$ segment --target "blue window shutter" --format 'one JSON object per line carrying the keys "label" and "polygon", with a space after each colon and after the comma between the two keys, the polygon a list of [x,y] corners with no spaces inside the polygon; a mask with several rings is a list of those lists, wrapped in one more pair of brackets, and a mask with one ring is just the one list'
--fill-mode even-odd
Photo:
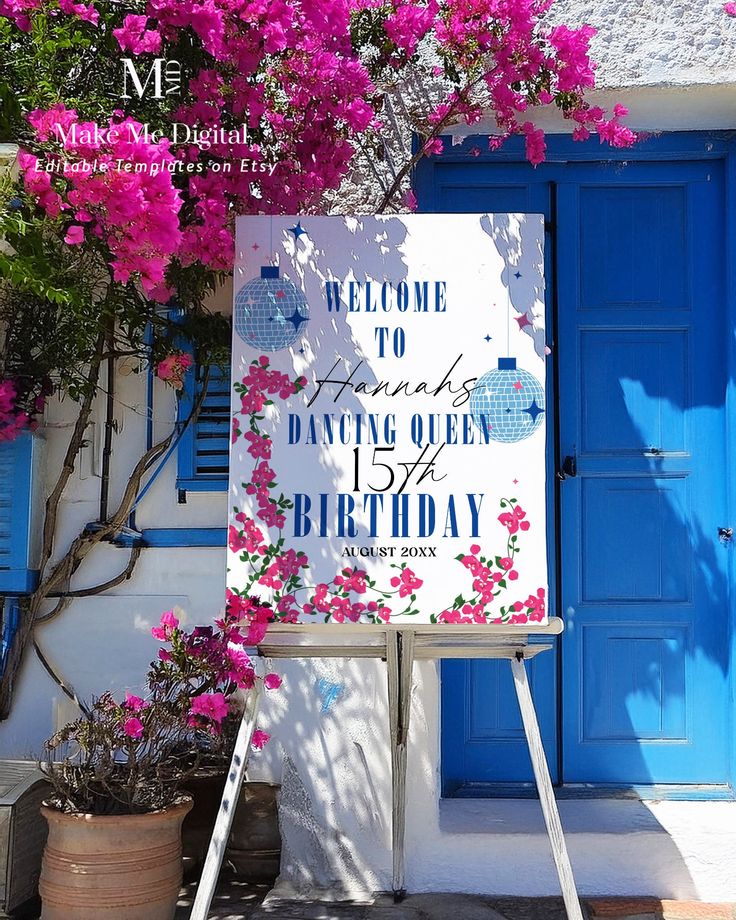
{"label": "blue window shutter", "polygon": [[32,567],[32,537],[31,528],[34,512],[33,493],[35,457],[38,447],[37,439],[28,434],[23,434],[13,441],[0,443],[0,594],[19,594],[31,592],[35,586],[37,574]]}
{"label": "blue window shutter", "polygon": [[[209,368],[210,372],[206,395],[196,423],[188,425],[179,442],[177,487],[180,491],[203,492],[226,491],[228,486],[230,428],[230,381],[229,370],[214,365]],[[206,367],[196,364],[186,376],[184,392],[179,405],[180,421],[185,420],[191,412],[196,398],[201,392],[204,382]]]}

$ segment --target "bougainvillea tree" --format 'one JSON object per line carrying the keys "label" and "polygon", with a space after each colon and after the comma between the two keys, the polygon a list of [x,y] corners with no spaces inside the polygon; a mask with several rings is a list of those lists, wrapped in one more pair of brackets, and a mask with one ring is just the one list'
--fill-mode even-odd
{"label": "bougainvillea tree", "polygon": [[[417,152],[396,163],[373,206],[382,210],[414,204],[409,175],[418,157],[443,155],[443,135],[453,123],[475,124],[485,115],[494,123],[493,149],[513,135],[524,136],[528,159],[536,165],[545,158],[544,132],[534,122],[537,108],[555,107],[580,141],[594,135],[616,147],[633,143],[633,135],[621,122],[622,106],[608,114],[585,99],[596,78],[589,52],[593,29],[552,23],[553,0],[105,0],[0,0],[0,141],[19,147],[14,170],[0,182],[0,405],[0,439],[8,440],[37,423],[47,398],[56,392],[78,401],[79,409],[64,462],[47,504],[38,589],[33,594],[0,695],[6,701],[16,664],[37,620],[60,612],[69,595],[71,578],[91,550],[123,525],[151,466],[164,454],[175,433],[146,453],[132,471],[121,505],[65,548],[54,547],[58,506],[71,477],[103,374],[112,376],[121,357],[160,367],[160,376],[178,387],[187,366],[180,338],[187,336],[202,363],[222,358],[228,330],[205,307],[206,296],[232,267],[234,218],[237,213],[314,213],[339,207],[337,194],[357,159],[380,161],[394,121],[383,118],[387,103],[410,80],[425,87],[423,106],[407,96],[405,127],[421,137]],[[119,577],[129,577],[136,553]],[[168,308],[177,306],[176,326]],[[49,596],[60,598],[46,611]]]}

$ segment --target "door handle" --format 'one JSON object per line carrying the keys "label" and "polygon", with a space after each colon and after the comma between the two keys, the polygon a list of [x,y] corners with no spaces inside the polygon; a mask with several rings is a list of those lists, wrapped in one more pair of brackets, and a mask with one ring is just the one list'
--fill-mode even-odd
{"label": "door handle", "polygon": [[560,468],[557,473],[557,476],[560,481],[570,478],[576,477],[577,471],[576,459],[575,455],[567,455],[563,460]]}

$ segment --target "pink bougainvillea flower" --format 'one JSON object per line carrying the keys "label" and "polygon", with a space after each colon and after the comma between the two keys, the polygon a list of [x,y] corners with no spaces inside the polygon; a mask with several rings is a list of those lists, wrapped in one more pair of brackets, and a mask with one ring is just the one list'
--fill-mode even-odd
{"label": "pink bougainvillea flower", "polygon": [[137,717],[131,716],[126,719],[123,725],[123,730],[126,735],[131,738],[137,740],[141,739],[144,732],[144,728],[142,722]]}
{"label": "pink bougainvillea flower", "polygon": [[403,196],[402,201],[404,205],[409,211],[414,212],[418,209],[418,201],[414,192],[412,189],[408,189]]}
{"label": "pink bougainvillea flower", "polygon": [[124,707],[132,712],[140,712],[146,705],[144,700],[139,696],[126,692]]}
{"label": "pink bougainvillea flower", "polygon": [[184,377],[187,369],[193,365],[193,357],[187,353],[178,351],[172,353],[160,361],[156,367],[156,373],[157,377],[167,383],[175,389],[180,391],[184,385]]}
{"label": "pink bougainvillea flower", "polygon": [[77,225],[71,225],[68,229],[64,237],[64,241],[69,245],[81,245],[84,241],[84,227]]}
{"label": "pink bougainvillea flower", "polygon": [[523,126],[523,130],[526,140],[526,156],[530,163],[535,166],[543,162],[545,158],[546,150],[545,136],[543,131],[537,128],[530,122],[526,122]]}
{"label": "pink bougainvillea flower", "polygon": [[192,697],[190,708],[190,714],[194,716],[203,717],[218,724],[222,722],[229,712],[228,700],[222,692],[216,692],[214,693],[205,693]]}
{"label": "pink bougainvillea flower", "polygon": [[257,728],[253,733],[252,742],[252,746],[257,749],[260,750],[267,744],[270,739],[270,734]]}
{"label": "pink bougainvillea flower", "polygon": [[121,51],[129,51],[136,55],[143,53],[152,53],[157,54],[161,49],[162,37],[159,31],[146,28],[148,20],[147,16],[130,14],[125,17],[122,27],[113,30],[113,34],[117,41]]}
{"label": "pink bougainvillea flower", "polygon": [[736,2],[728,2],[724,4],[723,9],[727,14],[732,16],[736,16]]}
{"label": "pink bougainvillea flower", "polygon": [[160,622],[160,626],[151,628],[151,633],[153,637],[161,641],[167,641],[171,638],[173,631],[179,626],[179,621],[172,611],[166,611],[161,617]]}
{"label": "pink bougainvillea flower", "polygon": [[274,673],[268,673],[264,678],[264,685],[266,689],[271,690],[277,689],[282,685],[282,680],[280,676]]}

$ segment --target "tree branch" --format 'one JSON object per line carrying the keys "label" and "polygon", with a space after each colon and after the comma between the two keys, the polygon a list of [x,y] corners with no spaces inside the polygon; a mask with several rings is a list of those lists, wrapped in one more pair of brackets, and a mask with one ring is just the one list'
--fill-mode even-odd
{"label": "tree branch", "polygon": [[383,213],[399,190],[405,178],[422,158],[426,156],[425,149],[427,143],[437,138],[443,130],[453,122],[458,112],[460,104],[465,103],[471,91],[484,78],[480,76],[458,91],[456,106],[451,106],[443,118],[437,123],[426,137],[424,142],[420,148],[404,165],[397,174],[389,188],[386,192],[378,208],[378,213]]}
{"label": "tree branch", "polygon": [[[128,519],[137,498],[144,475],[164,454],[176,436],[197,419],[206,394],[209,381],[209,368],[205,375],[202,388],[195,401],[191,413],[181,426],[175,424],[168,436],[145,452],[131,472],[121,500],[115,512],[96,530],[83,532],[74,539],[65,554],[54,566],[50,573],[44,577],[52,553],[59,505],[75,466],[75,461],[83,442],[92,407],[104,349],[104,330],[98,339],[94,363],[90,368],[90,388],[82,403],[65,456],[63,467],[46,505],[46,515],[44,520],[41,573],[40,582],[30,599],[29,610],[21,618],[0,684],[0,721],[6,719],[9,713],[14,681],[37,622],[45,622],[56,617],[64,610],[75,593],[70,591],[71,579],[92,549],[118,532]],[[118,584],[130,577],[140,554],[140,547],[134,547],[124,572],[111,581]],[[44,601],[51,597],[58,597],[58,602],[50,612],[40,617],[39,612]],[[115,586],[107,582],[87,590],[79,596],[92,596]],[[46,671],[52,672],[46,661]]]}
{"label": "tree branch", "polygon": [[[58,596],[64,599],[80,598],[94,596],[116,587],[130,578],[143,548],[140,544],[132,546],[128,562],[125,568],[117,575],[105,582],[89,588],[65,592],[63,595],[46,594],[48,598]],[[50,613],[35,617],[36,624],[46,622],[54,617],[57,613],[61,612],[58,604]]]}
{"label": "tree branch", "polygon": [[[74,471],[76,460],[82,445],[95,397],[106,337],[106,331],[104,327],[99,332],[92,361],[90,367],[88,380],[90,385],[83,399],[65,455],[61,471],[53,488],[46,502],[39,569],[39,581],[42,582],[45,570],[53,551],[57,517],[60,501],[67,485]],[[43,594],[38,588],[31,596],[30,613],[34,618],[44,598]]]}

